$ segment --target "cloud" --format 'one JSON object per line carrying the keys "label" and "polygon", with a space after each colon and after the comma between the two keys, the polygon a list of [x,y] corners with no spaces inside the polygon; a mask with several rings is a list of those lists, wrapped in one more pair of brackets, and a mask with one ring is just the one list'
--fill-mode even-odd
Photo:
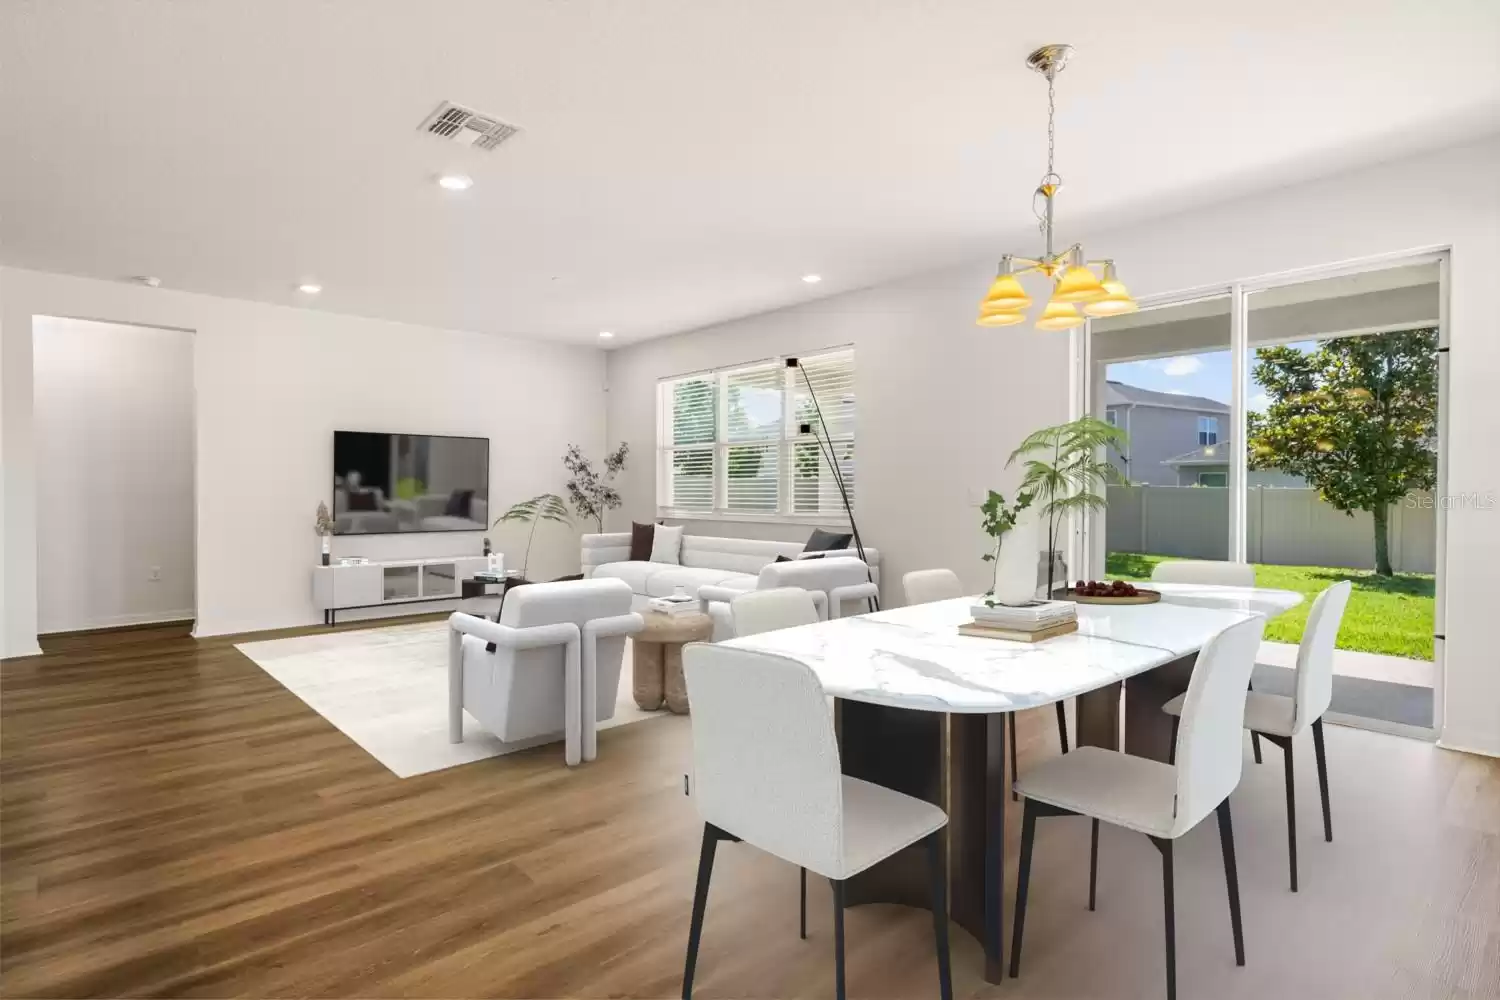
{"label": "cloud", "polygon": [[1165,374],[1171,376],[1184,376],[1194,374],[1202,368],[1202,361],[1196,356],[1180,356],[1171,358],[1164,362],[1162,369]]}

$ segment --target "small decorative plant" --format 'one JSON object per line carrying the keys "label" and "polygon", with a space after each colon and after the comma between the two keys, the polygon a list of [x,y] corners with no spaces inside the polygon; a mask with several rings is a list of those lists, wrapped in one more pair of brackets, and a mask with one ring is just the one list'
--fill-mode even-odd
{"label": "small decorative plant", "polygon": [[1106,449],[1111,446],[1123,453],[1129,439],[1123,430],[1093,416],[1084,416],[1074,421],[1038,430],[1026,438],[1007,459],[1007,466],[1024,457],[1025,470],[1020,488],[1040,502],[1040,513],[1046,519],[1048,568],[1046,593],[1050,599],[1054,589],[1054,570],[1059,531],[1070,513],[1103,510],[1108,502],[1096,490],[1110,483],[1123,484],[1127,481],[1107,456]]}
{"label": "small decorative plant", "polygon": [[320,502],[317,507],[315,515],[315,533],[322,538],[334,534],[335,523],[328,509],[326,503]]}
{"label": "small decorative plant", "polygon": [[579,517],[595,520],[601,534],[605,513],[622,505],[621,497],[611,484],[617,474],[624,469],[628,452],[628,443],[622,442],[617,449],[604,457],[602,473],[595,470],[591,459],[584,456],[578,446],[570,444],[562,461],[571,475],[566,485],[568,497]]}
{"label": "small decorative plant", "polygon": [[566,506],[561,498],[555,494],[545,493],[515,504],[498,517],[492,527],[497,527],[502,523],[530,523],[530,528],[521,570],[522,578],[526,577],[530,553],[538,522],[543,520],[567,524],[570,522]]}
{"label": "small decorative plant", "polygon": [[1032,501],[1032,494],[1023,490],[1017,496],[1015,502],[1007,504],[1003,495],[991,489],[986,499],[980,506],[984,531],[994,539],[994,550],[983,555],[983,561],[993,563],[992,586],[985,596],[985,606],[994,607],[997,602],[993,599],[998,583],[1001,546],[1005,536],[1016,524],[1020,513],[1029,507]]}

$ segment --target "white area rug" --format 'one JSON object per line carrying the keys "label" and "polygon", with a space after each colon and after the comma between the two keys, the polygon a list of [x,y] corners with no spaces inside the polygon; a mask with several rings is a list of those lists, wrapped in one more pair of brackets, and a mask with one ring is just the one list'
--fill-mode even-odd
{"label": "white area rug", "polygon": [[[403,778],[526,749],[552,740],[546,738],[506,744],[464,715],[464,742],[452,745],[447,738],[447,673],[448,629],[442,621],[245,643],[235,647],[395,774]],[[599,725],[602,730],[667,714],[642,711],[633,703],[628,642],[614,718]],[[562,765],[561,737],[556,737],[558,760]]]}

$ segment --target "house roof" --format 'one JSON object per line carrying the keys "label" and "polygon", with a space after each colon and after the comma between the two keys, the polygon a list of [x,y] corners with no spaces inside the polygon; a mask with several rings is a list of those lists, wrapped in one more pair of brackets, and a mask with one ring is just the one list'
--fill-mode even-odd
{"label": "house roof", "polygon": [[1106,406],[1129,405],[1157,406],[1178,409],[1185,409],[1224,413],[1228,413],[1230,408],[1227,404],[1206,397],[1151,390],[1112,380],[1106,383]]}
{"label": "house roof", "polygon": [[1227,440],[1221,440],[1214,444],[1203,446],[1177,456],[1164,460],[1162,464],[1170,466],[1222,465],[1227,463],[1232,452],[1232,443]]}

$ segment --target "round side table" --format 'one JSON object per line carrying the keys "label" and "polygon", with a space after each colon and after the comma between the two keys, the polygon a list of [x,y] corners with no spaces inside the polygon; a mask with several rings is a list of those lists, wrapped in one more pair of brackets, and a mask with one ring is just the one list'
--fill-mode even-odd
{"label": "round side table", "polygon": [[669,711],[678,714],[689,713],[689,705],[682,665],[682,646],[689,642],[708,640],[713,634],[713,621],[709,616],[699,613],[671,616],[651,611],[642,612],[645,628],[632,636],[633,680],[633,698],[642,710],[656,710],[664,703]]}

